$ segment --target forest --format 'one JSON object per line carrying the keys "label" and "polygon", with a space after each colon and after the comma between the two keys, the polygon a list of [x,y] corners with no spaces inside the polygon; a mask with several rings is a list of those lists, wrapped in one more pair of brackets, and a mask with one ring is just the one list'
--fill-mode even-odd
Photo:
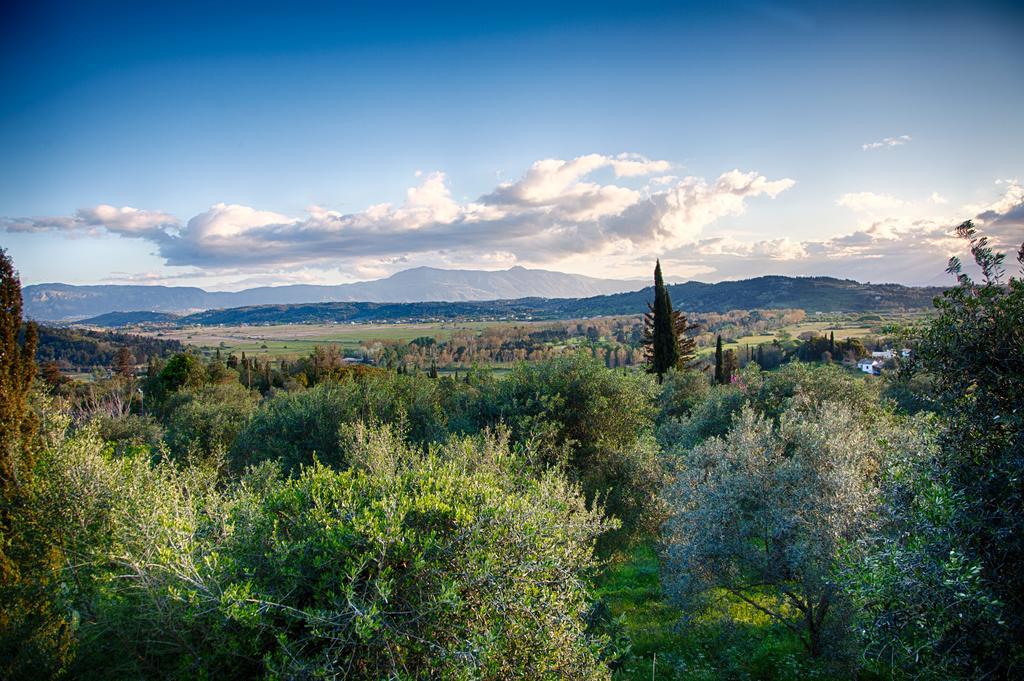
{"label": "forest", "polygon": [[0,677],[11,679],[417,679],[1011,679],[1024,675],[1024,457],[1024,245],[1012,266],[966,222],[957,229],[974,254],[972,268],[950,261],[951,282],[929,317],[890,332],[901,349],[883,376],[865,376],[839,360],[865,354],[865,345],[812,334],[777,349],[721,350],[725,323],[777,325],[803,313],[788,310],[752,319],[679,314],[657,268],[650,312],[634,308],[632,322],[593,322],[543,333],[613,340],[634,353],[629,363],[590,351],[509,355],[513,369],[502,376],[468,360],[458,373],[435,371],[438,359],[471,339],[404,343],[405,355],[371,365],[347,362],[335,348],[275,365],[232,355],[202,356],[183,347],[133,346],[120,368],[87,384],[41,371],[39,329],[23,321],[18,274],[4,253],[0,270]]}
{"label": "forest", "polygon": [[43,365],[52,363],[60,369],[91,370],[95,368],[108,368],[116,365],[119,352],[127,349],[132,364],[146,365],[151,360],[185,350],[180,342],[133,334],[85,329],[38,326],[38,337],[37,362]]}

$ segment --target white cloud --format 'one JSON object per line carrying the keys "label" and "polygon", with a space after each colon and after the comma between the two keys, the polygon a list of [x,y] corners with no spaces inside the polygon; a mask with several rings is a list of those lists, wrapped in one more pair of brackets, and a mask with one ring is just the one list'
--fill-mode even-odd
{"label": "white cloud", "polygon": [[1005,185],[1004,194],[981,211],[974,219],[982,228],[983,234],[988,237],[997,248],[1016,251],[1024,245],[1024,185],[1015,180],[1006,180],[996,184]]}
{"label": "white cloud", "polygon": [[[254,271],[271,267],[346,267],[356,275],[376,274],[394,267],[382,259],[431,254],[436,258],[511,264],[518,261],[542,264],[576,256],[671,248],[698,239],[703,229],[723,217],[743,214],[750,199],[776,196],[795,185],[792,179],[772,180],[756,172],[728,171],[712,182],[695,176],[654,183],[644,178],[670,170],[670,163],[629,154],[614,156],[592,154],[569,160],[547,159],[535,162],[518,181],[502,183],[476,201],[460,202],[452,197],[447,178],[442,172],[422,173],[399,207],[380,203],[356,213],[344,213],[311,206],[304,217],[294,217],[241,205],[219,203],[181,224],[169,214],[106,206],[80,210],[72,217],[4,219],[0,224],[9,231],[71,231],[87,229],[150,239],[169,265]],[[602,170],[633,185],[594,178]]]}
{"label": "white cloud", "polygon": [[793,241],[786,237],[771,240],[749,241],[743,241],[730,236],[724,236],[701,240],[695,245],[694,252],[703,256],[713,256],[760,257],[772,260],[791,260],[806,257],[807,253],[803,244]]}
{"label": "white cloud", "polygon": [[862,150],[872,150],[882,148],[896,147],[905,145],[911,141],[912,137],[909,135],[902,135],[894,137],[886,137],[881,140],[862,144]]}
{"label": "white cloud", "polygon": [[650,160],[638,154],[620,154],[611,161],[611,165],[617,177],[628,177],[653,174],[665,172],[671,169],[672,165],[668,161],[660,160]]}
{"label": "white cloud", "polygon": [[951,229],[972,216],[998,249],[1016,251],[1024,237],[1024,186],[1017,180],[1001,180],[996,194],[974,206],[952,207],[938,192],[911,200],[880,192],[849,192],[835,201],[854,212],[849,224],[828,238],[802,241],[782,232],[773,235],[740,233],[715,226],[724,218],[740,216],[757,205],[758,199],[777,197],[795,185],[794,180],[734,169],[713,178],[668,175],[672,164],[633,155],[589,155],[567,160],[545,159],[532,164],[516,181],[504,181],[476,200],[456,200],[444,172],[422,172],[399,204],[381,203],[348,214],[311,205],[302,215],[289,215],[243,205],[219,203],[185,221],[163,212],[102,204],[57,217],[0,218],[0,228],[10,232],[57,232],[80,237],[111,234],[146,240],[173,269],[166,274],[116,275],[119,280],[208,282],[233,287],[245,283],[334,282],[380,277],[413,266],[504,268],[518,263],[602,275],[646,274],[655,254],[673,266],[669,274],[721,279],[765,274],[827,274],[863,280],[946,284],[945,259],[966,250]]}
{"label": "white cloud", "polygon": [[636,203],[608,224],[613,235],[638,243],[650,243],[660,248],[672,248],[692,241],[698,237],[704,228],[723,217],[740,215],[744,213],[748,199],[763,196],[773,198],[794,186],[796,181],[790,179],[770,180],[758,173],[733,170],[722,174],[714,183],[708,183],[704,178],[686,177],[679,181],[671,188],[651,194],[646,200]]}
{"label": "white cloud", "polygon": [[875,282],[896,281],[907,283],[944,285],[951,282],[944,269],[950,256],[958,255],[970,266],[965,242],[955,236],[954,227],[965,219],[972,218],[997,250],[1014,254],[1024,239],[1024,185],[1015,181],[1004,181],[1000,195],[988,204],[947,211],[942,215],[930,215],[922,212],[929,204],[934,211],[934,201],[905,201],[887,195],[866,193],[847,194],[841,203],[860,212],[856,227],[824,239],[795,242],[785,239],[769,241],[741,240],[729,235],[710,237],[666,253],[667,261],[677,265],[705,267],[713,273],[712,279],[746,277],[764,273],[800,275],[828,275]]}
{"label": "white cloud", "polygon": [[71,216],[14,218],[0,218],[0,225],[8,232],[14,233],[21,232],[35,233],[52,231],[94,233],[100,230],[131,237],[156,238],[166,230],[178,227],[178,219],[163,212],[141,210],[130,207],[117,207],[101,204],[92,208],[80,209]]}

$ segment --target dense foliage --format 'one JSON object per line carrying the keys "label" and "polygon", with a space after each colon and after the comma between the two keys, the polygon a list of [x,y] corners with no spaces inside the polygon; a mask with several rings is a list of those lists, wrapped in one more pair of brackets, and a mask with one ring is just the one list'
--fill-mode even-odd
{"label": "dense foliage", "polygon": [[[892,461],[889,473],[886,518],[893,530],[878,540],[879,555],[865,586],[866,611],[872,618],[866,634],[877,654],[893,660],[905,670],[924,669],[935,676],[1018,677],[1024,669],[1024,654],[1019,645],[1024,631],[1024,411],[1024,277],[1005,280],[1004,255],[995,253],[968,221],[956,230],[969,245],[982,282],[973,281],[954,257],[948,271],[957,277],[957,285],[936,301],[938,317],[919,333],[918,360],[907,365],[897,380],[904,391],[916,388],[925,392],[909,402],[915,409],[932,408],[937,414],[938,443],[916,459]],[[1024,245],[1016,258],[1024,275]]]}
{"label": "dense foliage", "polygon": [[180,342],[140,335],[75,328],[44,327],[39,328],[39,342],[36,357],[40,364],[52,362],[65,369],[91,370],[97,367],[109,368],[114,366],[118,351],[127,348],[135,365],[145,365],[152,359],[182,352],[184,348]]}
{"label": "dense foliage", "polygon": [[69,628],[56,598],[62,556],[58,546],[54,546],[47,524],[40,521],[32,494],[41,443],[38,432],[39,420],[30,403],[35,370],[34,356],[37,340],[37,327],[31,323],[22,328],[22,301],[19,277],[6,251],[0,249],[0,676],[56,673],[66,661],[71,643]]}
{"label": "dense foliage", "polygon": [[479,678],[600,677],[602,641],[587,632],[588,578],[595,567],[592,542],[609,524],[555,471],[533,476],[522,457],[494,436],[453,441],[426,454],[410,449],[390,430],[362,430],[348,471],[316,464],[287,479],[272,465],[255,468],[224,488],[214,469],[201,465],[152,464],[145,455],[111,459],[93,430],[57,438],[36,494],[52,520],[77,529],[65,538],[73,571],[68,605],[79,614],[79,651],[71,672],[75,677],[190,677],[200,670],[204,676],[302,678],[331,676],[424,678],[436,675]]}

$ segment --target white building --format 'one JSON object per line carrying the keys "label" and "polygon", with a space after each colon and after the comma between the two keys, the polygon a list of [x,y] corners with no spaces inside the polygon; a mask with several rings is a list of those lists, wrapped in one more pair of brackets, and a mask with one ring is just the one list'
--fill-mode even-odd
{"label": "white building", "polygon": [[865,358],[858,361],[857,366],[862,372],[874,375],[880,375],[883,365],[883,361],[881,360],[872,357],[868,358]]}

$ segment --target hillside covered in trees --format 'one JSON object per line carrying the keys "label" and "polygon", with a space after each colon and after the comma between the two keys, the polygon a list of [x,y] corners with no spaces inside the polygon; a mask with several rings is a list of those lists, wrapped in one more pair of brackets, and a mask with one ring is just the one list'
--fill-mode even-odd
{"label": "hillside covered in trees", "polygon": [[41,365],[52,362],[65,369],[87,370],[96,367],[110,367],[115,364],[119,351],[126,348],[134,364],[145,365],[152,359],[168,356],[176,352],[182,352],[185,348],[180,342],[132,334],[96,331],[85,329],[40,326],[39,331],[39,340],[36,358]]}
{"label": "hillside covered in trees", "polygon": [[[637,314],[642,313],[653,296],[653,290],[649,287],[640,291],[575,299],[528,298],[477,302],[374,303],[366,302],[342,302],[256,306],[205,311],[178,318],[176,323],[204,325],[271,324],[345,322],[504,319],[560,319]],[[890,310],[917,310],[929,308],[934,298],[942,293],[942,288],[916,288],[893,284],[867,284],[825,277],[794,277],[771,276],[712,284],[692,282],[667,286],[676,308],[690,312],[726,312],[739,309],[802,309],[808,312],[848,312]],[[120,313],[81,321],[88,325],[119,325],[138,318]]]}

